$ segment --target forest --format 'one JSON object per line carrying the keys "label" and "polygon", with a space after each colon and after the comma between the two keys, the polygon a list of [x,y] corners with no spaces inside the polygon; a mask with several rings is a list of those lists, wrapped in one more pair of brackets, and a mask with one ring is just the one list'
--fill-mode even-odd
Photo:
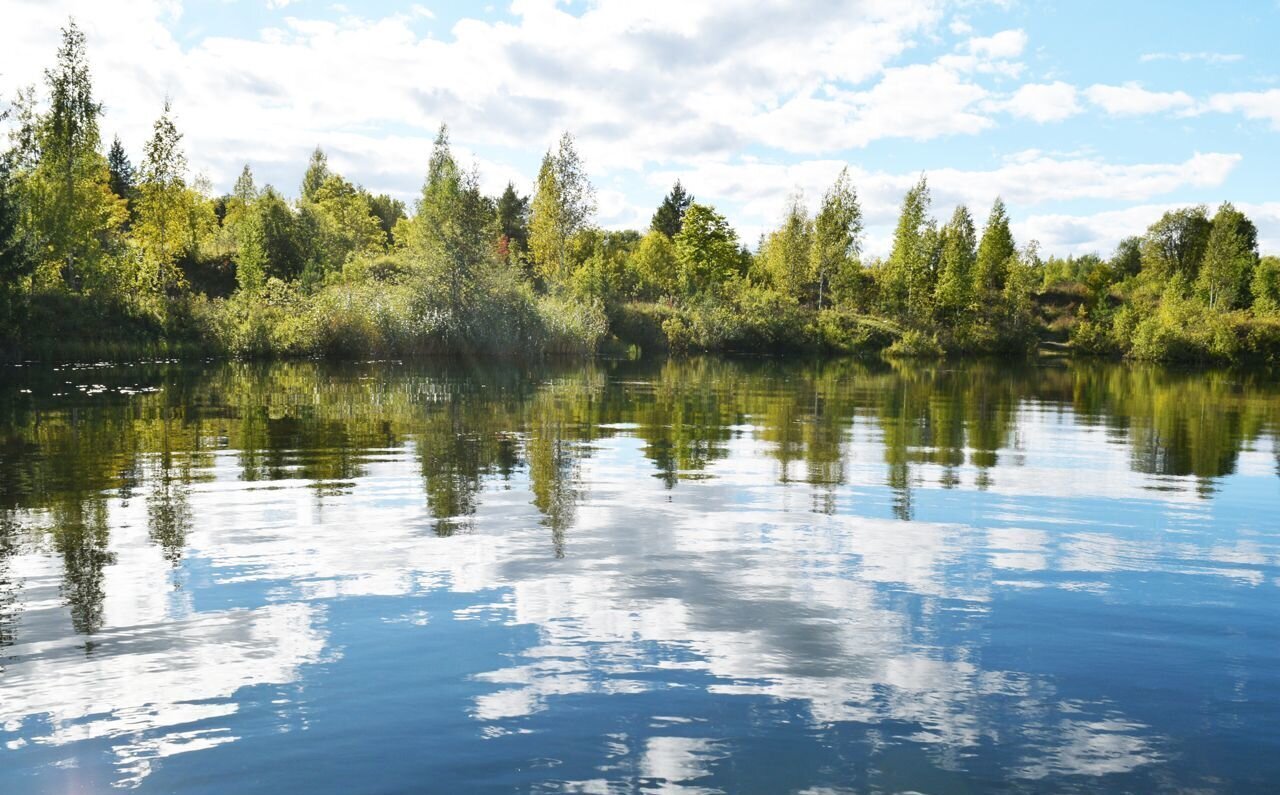
{"label": "forest", "polygon": [[166,101],[135,166],[118,137],[105,147],[101,131],[104,109],[94,92],[84,33],[71,21],[42,87],[19,90],[4,112],[11,142],[0,158],[0,356],[10,359],[163,356],[359,358],[432,354],[586,354],[602,350],[878,353],[891,356],[1075,354],[1167,361],[1280,361],[1280,257],[1259,255],[1256,226],[1232,204],[1178,208],[1122,242],[1110,256],[1044,257],[1035,242],[1015,242],[1006,206],[997,198],[982,222],[962,204],[943,223],[935,218],[926,176],[905,194],[888,257],[864,256],[862,211],[847,169],[836,175],[813,212],[798,195],[785,200],[779,226],[749,246],[713,206],[698,201],[678,181],[656,209],[648,230],[604,230],[595,223],[595,192],[570,134],[547,152],[528,196],[510,183],[499,197],[484,194],[476,169],[457,162],[443,124],[426,161],[424,185],[412,207],[388,195],[375,195],[331,169],[323,149],[314,150],[296,197],[257,181],[247,164],[229,194],[217,195],[206,178],[191,175],[171,105]]}

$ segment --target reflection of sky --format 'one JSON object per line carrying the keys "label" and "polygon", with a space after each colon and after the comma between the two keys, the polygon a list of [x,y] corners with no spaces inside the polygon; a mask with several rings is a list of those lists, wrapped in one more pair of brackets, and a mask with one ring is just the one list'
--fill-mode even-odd
{"label": "reflection of sky", "polygon": [[[1190,720],[1177,701],[1196,692],[1210,715],[1230,700],[1277,693],[1274,601],[1280,552],[1274,527],[1263,522],[1276,486],[1268,448],[1242,453],[1239,471],[1205,501],[1190,478],[1153,491],[1153,478],[1131,471],[1127,449],[1101,428],[1074,426],[1069,416],[1026,408],[1019,416],[1016,449],[1004,450],[985,490],[974,489],[976,469],[963,465],[959,487],[942,489],[939,466],[912,465],[915,522],[894,521],[876,424],[859,419],[849,431],[835,514],[813,513],[813,486],[779,483],[771,444],[742,428],[702,479],[665,489],[629,429],[597,442],[577,472],[582,499],[559,560],[522,479],[485,492],[470,532],[442,540],[433,536],[414,451],[384,452],[347,493],[323,497],[302,481],[240,483],[232,455],[218,458],[214,480],[191,486],[186,561],[176,572],[146,536],[146,500],[111,504],[113,565],[106,567],[104,624],[89,648],[73,631],[60,593],[61,561],[41,548],[13,557],[9,573],[23,586],[16,645],[5,650],[0,678],[0,732],[18,769],[93,763],[89,748],[105,750],[115,784],[148,785],[155,770],[236,749],[282,731],[308,732],[349,749],[320,719],[402,721],[453,737],[449,747],[501,766],[534,748],[547,766],[518,781],[557,780],[570,790],[603,791],[623,780],[664,782],[675,792],[732,790],[729,764],[758,732],[801,761],[840,751],[842,726],[863,726],[862,755],[913,748],[934,770],[953,773],[988,763],[991,776],[1036,781],[1127,774],[1174,764]],[[351,717],[324,702],[360,707],[341,693],[356,680],[361,694],[407,712],[419,700],[442,713]],[[603,745],[577,756],[553,740],[575,714]],[[434,639],[464,645],[448,675],[418,670]],[[1223,650],[1215,626],[1226,615],[1243,641]],[[1169,665],[1170,649],[1202,664],[1200,671]],[[1170,676],[1153,695],[1148,664]],[[730,718],[731,702],[760,713]],[[623,710],[641,710],[632,726]]]}

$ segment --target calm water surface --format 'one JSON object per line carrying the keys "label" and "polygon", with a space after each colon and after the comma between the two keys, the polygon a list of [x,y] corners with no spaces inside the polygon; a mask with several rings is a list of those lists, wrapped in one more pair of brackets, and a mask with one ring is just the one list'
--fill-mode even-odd
{"label": "calm water surface", "polygon": [[0,372],[0,792],[611,792],[1275,791],[1280,785],[1280,394],[1274,376],[1077,365],[1041,367],[748,363],[699,360],[536,367],[412,365],[402,363],[16,368]]}

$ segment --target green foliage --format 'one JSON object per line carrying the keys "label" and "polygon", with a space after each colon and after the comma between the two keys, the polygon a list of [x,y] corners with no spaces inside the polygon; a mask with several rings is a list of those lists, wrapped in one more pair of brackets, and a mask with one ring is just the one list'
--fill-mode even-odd
{"label": "green foliage", "polygon": [[569,241],[589,223],[596,207],[594,191],[570,135],[566,132],[561,138],[556,152],[547,151],[538,174],[537,188],[530,209],[530,247],[536,271],[550,286],[557,287],[567,283],[573,269],[568,254]]}
{"label": "green foliage", "polygon": [[831,294],[833,282],[840,279],[859,265],[857,258],[860,252],[860,239],[862,231],[862,213],[846,167],[841,170],[835,182],[824,195],[821,207],[814,221],[813,238],[810,253],[810,276],[816,291],[816,305],[820,311]]}
{"label": "green foliage", "polygon": [[969,312],[972,306],[975,287],[974,271],[976,262],[976,233],[972,217],[965,205],[958,205],[951,220],[941,231],[941,249],[938,282],[935,293],[935,310],[940,320],[957,321]]}
{"label": "green foliage", "polygon": [[1157,279],[1166,280],[1177,276],[1192,284],[1197,278],[1212,226],[1204,206],[1196,206],[1167,212],[1149,228],[1142,244],[1142,268]]}
{"label": "green foliage", "polygon": [[977,309],[989,307],[992,298],[1003,290],[1009,262],[1016,254],[1016,248],[1009,224],[1007,209],[1002,200],[997,198],[992,206],[976,254],[973,298]]}
{"label": "green foliage", "polygon": [[651,222],[651,230],[662,233],[669,238],[673,238],[682,230],[684,214],[695,200],[693,196],[687,193],[678,179],[654,213]]}
{"label": "green foliage", "polygon": [[681,291],[687,296],[714,292],[738,272],[741,261],[736,233],[725,218],[710,207],[694,202],[686,210],[683,227],[673,240],[678,264]]}
{"label": "green foliage", "polygon": [[1250,290],[1252,297],[1254,309],[1260,313],[1274,314],[1280,311],[1280,257],[1268,256],[1260,259],[1252,277]]}
{"label": "green foliage", "polygon": [[884,356],[892,358],[939,358],[943,356],[944,351],[941,345],[935,337],[919,330],[909,329],[902,334],[898,339],[885,349]]}
{"label": "green foliage", "polygon": [[1213,218],[1195,285],[1196,293],[1211,309],[1232,310],[1247,302],[1253,270],[1258,259],[1256,226],[1229,203],[1224,203]]}
{"label": "green foliage", "polygon": [[775,290],[791,298],[793,302],[805,302],[812,293],[816,293],[816,285],[811,276],[811,250],[814,238],[814,225],[808,215],[801,196],[797,194],[789,200],[781,227],[769,234],[762,245],[758,259],[764,273]]}
{"label": "green foliage", "polygon": [[652,299],[675,296],[679,293],[681,282],[681,268],[675,245],[669,237],[662,231],[652,230],[642,238],[630,258],[629,269],[635,276],[637,294]]}
{"label": "green foliage", "polygon": [[880,270],[881,296],[886,311],[893,315],[906,317],[915,323],[926,323],[931,315],[936,277],[936,260],[938,237],[933,223],[928,214],[931,201],[926,179],[922,177],[905,195],[890,255]]}

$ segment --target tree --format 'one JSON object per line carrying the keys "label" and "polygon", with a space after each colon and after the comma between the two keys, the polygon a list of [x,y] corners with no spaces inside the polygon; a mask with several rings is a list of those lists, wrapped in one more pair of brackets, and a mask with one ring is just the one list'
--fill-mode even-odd
{"label": "tree", "polygon": [[726,219],[712,208],[695,202],[686,209],[683,227],[673,240],[680,269],[680,283],[686,295],[693,295],[717,289],[734,275],[741,263],[736,234]]}
{"label": "tree", "polygon": [[396,243],[394,228],[400,221],[407,218],[405,203],[386,194],[368,195],[367,200],[372,214],[377,218],[378,222],[386,237],[386,245],[390,247]]}
{"label": "tree", "polygon": [[235,183],[232,194],[234,198],[240,202],[242,206],[248,206],[258,198],[258,192],[253,175],[249,165],[245,164]]}
{"label": "tree", "polygon": [[774,287],[798,302],[804,302],[811,293],[813,284],[810,275],[811,256],[810,252],[813,238],[813,223],[809,218],[801,195],[797,193],[790,198],[780,228],[769,234],[760,250],[760,257],[764,270]]}
{"label": "tree", "polygon": [[594,189],[588,178],[571,136],[564,132],[554,155],[550,150],[544,157],[539,173],[537,187],[532,201],[530,219],[530,246],[537,272],[552,285],[563,284],[569,278],[571,269],[567,256],[569,240],[588,224],[595,211]]}
{"label": "tree", "polygon": [[313,151],[302,181],[300,199],[305,202],[315,201],[316,195],[321,187],[331,175],[326,155],[318,145]]}
{"label": "tree", "polygon": [[446,287],[449,309],[459,319],[484,275],[482,268],[493,249],[494,209],[480,191],[476,172],[463,173],[454,159],[449,144],[447,127],[442,124],[437,135],[415,219],[419,246],[426,256],[434,275]]}
{"label": "tree", "polygon": [[116,136],[109,151],[108,156],[109,186],[113,193],[122,200],[130,201],[135,198],[135,171],[129,158],[118,136]]}
{"label": "tree", "polygon": [[1262,313],[1272,313],[1280,311],[1280,257],[1272,256],[1262,257],[1255,269],[1251,282],[1251,293],[1255,312]]}
{"label": "tree", "polygon": [[936,231],[928,214],[931,201],[926,179],[922,176],[918,183],[910,189],[904,197],[901,214],[895,231],[893,248],[884,266],[884,295],[889,311],[906,315],[917,322],[927,318],[931,310],[935,277],[933,270],[935,263]]}
{"label": "tree", "polygon": [[678,234],[682,227],[684,215],[688,208],[694,201],[694,197],[686,192],[679,180],[677,180],[652,217],[651,229],[661,232],[671,238]]}
{"label": "tree", "polygon": [[24,280],[34,269],[35,261],[21,225],[22,218],[19,193],[12,175],[11,157],[0,155],[0,333],[8,335],[16,332]]}
{"label": "tree", "polygon": [[261,287],[269,277],[287,281],[299,278],[306,263],[306,252],[297,220],[289,205],[275,189],[268,185],[246,209],[244,221],[238,231],[237,280],[243,290],[255,290]]}
{"label": "tree", "polygon": [[99,151],[100,143],[98,121],[103,109],[94,99],[83,34],[73,20],[64,29],[55,67],[45,72],[51,98],[48,113],[37,117],[33,110],[20,112],[20,141],[26,150],[24,159],[35,161],[34,175],[23,183],[34,233],[40,247],[59,268],[64,281],[71,289],[80,289],[88,272],[99,262],[108,239],[125,220],[125,204],[111,192],[109,168]]}
{"label": "tree", "polygon": [[1010,228],[1006,206],[998,197],[993,204],[978,247],[974,271],[975,282],[973,294],[974,301],[985,306],[991,298],[1003,290],[1007,278],[1009,261],[1018,254]]}
{"label": "tree", "polygon": [[1178,275],[1189,284],[1194,282],[1198,275],[1212,226],[1205,207],[1201,205],[1167,212],[1155,223],[1149,227],[1143,243],[1142,252],[1143,268],[1151,273],[1155,279],[1167,280]]}
{"label": "tree", "polygon": [[941,230],[941,257],[938,282],[935,295],[936,310],[939,318],[956,319],[971,307],[974,281],[973,272],[977,258],[975,225],[968,208],[964,204],[957,206],[950,221]]}
{"label": "tree", "polygon": [[386,236],[370,207],[367,193],[338,174],[330,174],[313,195],[313,201],[303,203],[298,217],[305,223],[313,223],[317,230],[308,264],[304,271],[304,280],[309,286],[318,284],[330,273],[338,271],[353,256],[385,249]]}
{"label": "tree", "polygon": [[166,99],[161,116],[153,124],[153,135],[144,148],[144,158],[140,172],[138,214],[134,237],[142,252],[143,269],[140,275],[144,288],[166,293],[180,285],[181,279],[175,265],[177,257],[187,249],[189,242],[183,235],[183,227],[191,211],[190,200],[185,182],[186,159],[181,147],[181,135],[171,117],[171,103]]}
{"label": "tree", "polygon": [[1111,269],[1118,279],[1122,279],[1135,276],[1140,272],[1142,265],[1142,239],[1136,236],[1129,236],[1120,241],[1110,261]]}
{"label": "tree", "polygon": [[1214,216],[1195,286],[1197,292],[1210,309],[1228,311],[1244,303],[1247,297],[1253,270],[1258,259],[1256,226],[1230,203],[1224,203]]}
{"label": "tree", "polygon": [[836,180],[824,195],[822,204],[814,223],[814,237],[811,249],[811,272],[817,287],[817,307],[821,310],[832,280],[847,269],[860,253],[860,238],[862,230],[862,213],[856,194],[850,182],[848,171],[847,166],[841,170]]}
{"label": "tree", "polygon": [[520,196],[516,191],[512,183],[508,182],[496,205],[498,232],[500,236],[501,253],[508,262],[522,262],[529,246],[529,198]]}
{"label": "tree", "polygon": [[663,297],[676,295],[680,287],[680,265],[674,243],[666,234],[655,229],[644,236],[631,257],[631,268],[635,273],[639,282],[639,290],[650,297]]}

